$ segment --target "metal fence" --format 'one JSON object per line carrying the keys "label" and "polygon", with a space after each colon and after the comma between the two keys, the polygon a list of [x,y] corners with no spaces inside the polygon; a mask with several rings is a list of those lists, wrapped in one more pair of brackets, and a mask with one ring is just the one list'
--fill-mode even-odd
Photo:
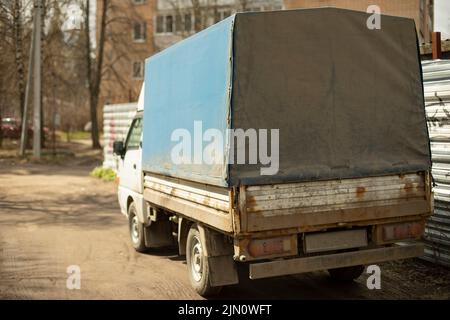
{"label": "metal fence", "polygon": [[425,240],[425,259],[434,262],[450,266],[450,60],[435,60],[433,61],[426,61],[422,63],[423,71],[424,85],[426,108],[431,145],[433,164],[432,172],[434,181],[435,210],[426,227]]}
{"label": "metal fence", "polygon": [[114,141],[125,140],[127,133],[137,109],[137,103],[131,103],[127,104],[105,105],[103,109],[103,119],[104,141],[104,158],[103,167],[118,170],[118,164],[117,157],[113,155],[113,145]]}

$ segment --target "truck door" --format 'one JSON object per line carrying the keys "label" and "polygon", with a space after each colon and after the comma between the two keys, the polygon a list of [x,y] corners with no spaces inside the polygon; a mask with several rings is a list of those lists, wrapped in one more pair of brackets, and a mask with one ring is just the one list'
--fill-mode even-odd
{"label": "truck door", "polygon": [[137,118],[133,120],[125,145],[125,155],[123,161],[123,165],[120,169],[120,181],[121,186],[138,193],[142,193],[142,182],[141,159],[142,124],[143,120],[142,118]]}

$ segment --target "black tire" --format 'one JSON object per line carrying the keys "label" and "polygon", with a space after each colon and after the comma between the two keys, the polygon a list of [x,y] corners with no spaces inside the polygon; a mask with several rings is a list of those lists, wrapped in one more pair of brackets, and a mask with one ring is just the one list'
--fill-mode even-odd
{"label": "black tire", "polygon": [[145,245],[144,230],[144,224],[140,223],[137,217],[137,212],[134,203],[131,203],[128,210],[129,228],[130,236],[132,244],[134,248],[137,252],[145,252],[147,249]]}
{"label": "black tire", "polygon": [[337,281],[344,282],[350,282],[358,278],[364,271],[365,267],[362,265],[357,265],[359,266],[354,266],[341,268],[333,269],[328,270],[329,273],[332,279]]}
{"label": "black tire", "polygon": [[202,296],[205,297],[216,295],[221,291],[222,287],[212,287],[210,282],[211,272],[207,257],[203,254],[205,246],[204,240],[200,235],[200,233],[196,224],[194,224],[190,229],[187,237],[186,252],[186,258],[190,283],[197,293]]}

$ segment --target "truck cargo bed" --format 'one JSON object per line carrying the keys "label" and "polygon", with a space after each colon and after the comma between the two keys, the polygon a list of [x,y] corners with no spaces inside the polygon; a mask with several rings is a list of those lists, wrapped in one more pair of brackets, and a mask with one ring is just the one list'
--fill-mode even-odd
{"label": "truck cargo bed", "polygon": [[235,235],[269,232],[273,233],[291,233],[314,231],[326,228],[384,223],[400,218],[428,215],[431,211],[429,192],[429,178],[426,172],[401,175],[394,175],[378,177],[282,184],[259,186],[242,186],[238,188],[222,188],[168,177],[146,174],[144,181],[144,196],[146,200],[155,205],[178,213],[186,217],[200,221],[218,230]]}
{"label": "truck cargo bed", "polygon": [[424,174],[409,174],[380,177],[291,184],[262,186],[251,186],[246,189],[246,212],[242,220],[246,230],[250,232],[297,227],[305,231],[309,228],[324,225],[353,223],[427,213],[430,209],[426,200],[424,178]]}

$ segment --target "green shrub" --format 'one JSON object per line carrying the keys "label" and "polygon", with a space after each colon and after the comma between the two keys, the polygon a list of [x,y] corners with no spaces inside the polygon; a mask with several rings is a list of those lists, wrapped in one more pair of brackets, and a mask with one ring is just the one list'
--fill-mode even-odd
{"label": "green shrub", "polygon": [[99,178],[106,181],[114,181],[116,177],[116,173],[111,169],[110,168],[96,167],[92,172],[91,170],[90,176],[94,177]]}

